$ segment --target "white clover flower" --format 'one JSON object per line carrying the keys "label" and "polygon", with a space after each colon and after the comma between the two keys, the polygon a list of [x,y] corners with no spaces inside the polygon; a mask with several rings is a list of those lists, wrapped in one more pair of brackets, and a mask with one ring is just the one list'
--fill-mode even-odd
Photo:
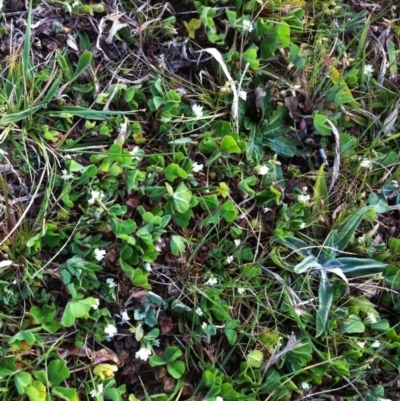
{"label": "white clover flower", "polygon": [[195,310],[195,313],[199,316],[203,316],[203,312],[201,308],[199,307],[198,306]]}
{"label": "white clover flower", "polygon": [[229,255],[226,259],[226,262],[229,264],[233,262],[234,258],[231,254],[230,257]]}
{"label": "white clover flower", "polygon": [[357,242],[360,244],[362,244],[366,241],[366,237],[367,236],[363,235],[357,238]]}
{"label": "white clover flower", "polygon": [[208,326],[206,322],[203,322],[201,328],[205,331],[206,331]]}
{"label": "white clover flower", "polygon": [[237,290],[237,291],[239,295],[243,295],[246,291],[246,289],[241,287],[240,286]]}
{"label": "white clover flower", "polygon": [[222,397],[221,396],[217,396],[215,399],[215,401],[224,401]]}
{"label": "white clover flower", "polygon": [[311,196],[307,194],[302,194],[297,197],[297,201],[300,203],[307,203],[311,200]]}
{"label": "white clover flower", "polygon": [[239,91],[239,96],[242,100],[246,101],[247,99],[247,92],[243,90]]}
{"label": "white clover flower", "polygon": [[99,298],[98,300],[97,297],[95,300],[95,304],[91,305],[91,306],[93,309],[97,310],[100,304]]}
{"label": "white clover flower", "polygon": [[265,175],[269,174],[270,170],[268,166],[264,165],[258,167],[258,174],[261,175]]}
{"label": "white clover flower", "polygon": [[197,104],[193,104],[192,107],[192,111],[194,115],[195,115],[197,119],[199,119],[203,117],[203,106],[201,106]]}
{"label": "white clover flower", "polygon": [[300,225],[300,229],[304,229],[306,227],[306,223],[302,222]]}
{"label": "white clover flower", "polygon": [[218,280],[216,278],[212,277],[210,277],[205,283],[206,285],[210,285],[212,286],[218,283]]}
{"label": "white clover flower", "polygon": [[360,165],[361,168],[370,169],[371,169],[373,165],[373,161],[369,159],[364,158],[361,162]]}
{"label": "white clover flower", "polygon": [[301,385],[301,389],[302,387],[303,391],[307,391],[310,390],[311,387],[309,383],[305,382],[302,382]]}
{"label": "white clover flower", "polygon": [[155,245],[155,249],[157,252],[161,252],[162,250],[160,246],[159,245]]}
{"label": "white clover flower", "polygon": [[106,280],[107,286],[111,289],[117,286],[117,285],[113,278],[109,278],[107,279]]}
{"label": "white clover flower", "polygon": [[251,21],[247,20],[243,20],[243,30],[246,32],[251,32],[253,31],[253,27]]}
{"label": "white clover flower", "polygon": [[192,168],[192,172],[196,173],[202,171],[204,166],[203,164],[198,164],[197,162],[193,162]]}
{"label": "white clover flower", "polygon": [[151,264],[148,262],[147,261],[144,265],[144,269],[149,272],[153,271],[152,270]]}
{"label": "white clover flower", "polygon": [[90,391],[90,393],[91,397],[95,398],[103,394],[104,390],[104,387],[102,383],[101,383],[97,385],[97,389],[94,389]]}
{"label": "white clover flower", "polygon": [[381,344],[381,342],[377,340],[375,341],[371,344],[372,349],[373,348],[379,348]]}
{"label": "white clover flower", "polygon": [[371,76],[374,70],[373,66],[368,64],[364,66],[364,75],[368,76],[369,77]]}
{"label": "white clover flower", "polygon": [[113,325],[111,324],[109,324],[105,327],[104,332],[107,334],[108,338],[111,338],[115,336],[118,332],[117,328]]}
{"label": "white clover flower", "polygon": [[96,260],[99,261],[100,261],[104,258],[107,253],[107,251],[102,249],[96,248],[94,251],[94,255]]}
{"label": "white clover flower", "polygon": [[140,348],[139,351],[136,352],[135,357],[144,361],[147,361],[149,358],[152,352],[152,351],[146,348]]}
{"label": "white clover flower", "polygon": [[367,319],[370,324],[378,323],[377,322],[376,315],[373,313],[371,312],[367,314]]}
{"label": "white clover flower", "polygon": [[359,347],[363,349],[364,347],[365,349],[366,341],[358,341],[357,344]]}
{"label": "white clover flower", "polygon": [[126,310],[122,310],[124,311],[121,311],[121,323],[127,323],[130,319]]}
{"label": "white clover flower", "polygon": [[240,246],[241,242],[241,240],[239,239],[235,239],[234,242],[235,246],[238,247]]}
{"label": "white clover flower", "polygon": [[94,204],[96,200],[97,201],[101,201],[104,196],[104,193],[102,191],[96,190],[91,190],[91,197],[88,201],[89,204]]}
{"label": "white clover flower", "polygon": [[263,209],[263,213],[267,213],[272,211],[273,210],[267,207],[266,207],[264,208]]}
{"label": "white clover flower", "polygon": [[141,150],[139,146],[134,146],[134,148],[129,152],[131,156],[134,156],[138,154],[140,150]]}
{"label": "white clover flower", "polygon": [[62,169],[62,174],[61,178],[64,180],[68,180],[73,179],[75,178],[74,174],[72,172],[68,172],[68,171],[64,169],[63,171]]}

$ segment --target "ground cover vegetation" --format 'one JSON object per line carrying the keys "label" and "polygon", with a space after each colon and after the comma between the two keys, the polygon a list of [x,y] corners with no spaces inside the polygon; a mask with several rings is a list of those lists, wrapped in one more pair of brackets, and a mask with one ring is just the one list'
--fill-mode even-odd
{"label": "ground cover vegetation", "polygon": [[65,0],[0,0],[0,400],[224,401],[243,400],[399,400],[400,330],[399,125],[400,97],[399,59],[400,7],[397,1],[207,0],[162,2],[133,0],[93,2]]}

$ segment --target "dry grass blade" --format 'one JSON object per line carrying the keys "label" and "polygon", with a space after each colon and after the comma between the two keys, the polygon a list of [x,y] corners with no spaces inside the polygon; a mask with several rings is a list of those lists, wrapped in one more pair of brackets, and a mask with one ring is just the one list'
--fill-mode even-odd
{"label": "dry grass blade", "polygon": [[327,120],[327,121],[331,128],[334,136],[335,142],[335,146],[334,163],[333,167],[332,178],[329,188],[329,192],[332,190],[337,180],[339,175],[340,165],[340,135],[338,130],[334,124],[328,119]]}

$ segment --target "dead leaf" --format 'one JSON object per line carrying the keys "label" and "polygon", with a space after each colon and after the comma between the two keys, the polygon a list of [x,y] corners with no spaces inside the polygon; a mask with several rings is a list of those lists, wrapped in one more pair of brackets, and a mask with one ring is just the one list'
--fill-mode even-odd
{"label": "dead leaf", "polygon": [[161,332],[163,335],[167,334],[172,331],[173,327],[173,323],[171,318],[160,315],[158,322],[160,326],[161,330]]}

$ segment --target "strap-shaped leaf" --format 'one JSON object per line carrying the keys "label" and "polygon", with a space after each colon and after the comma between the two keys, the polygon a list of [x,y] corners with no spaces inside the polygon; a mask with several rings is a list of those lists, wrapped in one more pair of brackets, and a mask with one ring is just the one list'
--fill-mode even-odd
{"label": "strap-shaped leaf", "polygon": [[304,256],[308,256],[312,255],[310,248],[309,250],[309,245],[305,242],[304,241],[294,237],[285,237],[275,236],[273,239],[274,242],[277,242],[281,244],[294,251],[300,255]]}
{"label": "strap-shaped leaf", "polygon": [[374,274],[380,273],[384,271],[387,265],[387,264],[371,259],[358,258],[348,257],[344,257],[340,258],[337,258],[325,264],[324,267],[331,267],[340,268],[347,277],[355,277]]}
{"label": "strap-shaped leaf", "polygon": [[350,217],[344,225],[337,229],[337,233],[334,234],[333,245],[339,250],[344,250],[347,246],[351,240],[355,233],[364,216],[372,207],[363,207],[354,214],[354,215]]}
{"label": "strap-shaped leaf", "polygon": [[321,277],[319,289],[319,307],[316,318],[316,338],[324,334],[326,326],[328,319],[329,313],[333,298],[333,292],[331,284],[326,271],[320,270]]}

